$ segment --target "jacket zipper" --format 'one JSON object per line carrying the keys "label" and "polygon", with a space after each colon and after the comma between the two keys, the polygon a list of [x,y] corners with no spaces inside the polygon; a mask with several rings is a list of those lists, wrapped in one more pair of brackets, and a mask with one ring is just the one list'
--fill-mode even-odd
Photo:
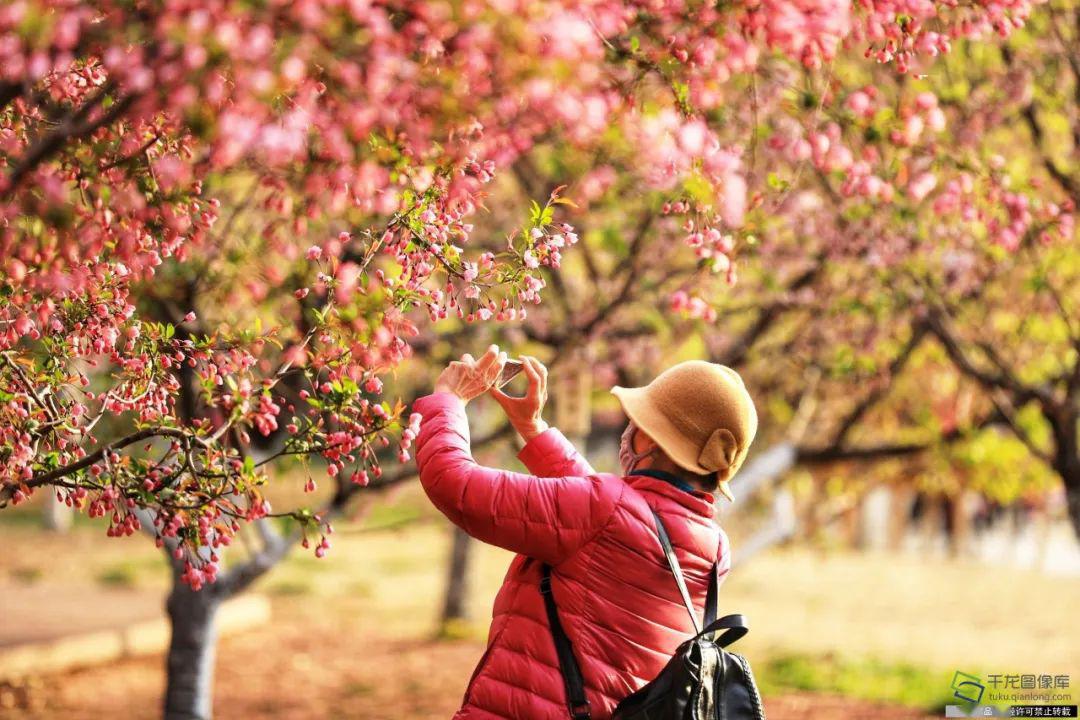
{"label": "jacket zipper", "polygon": [[469,679],[463,698],[463,705],[470,703],[470,695],[476,680],[482,671],[499,638],[504,628],[500,628],[499,632],[494,636],[482,655]]}

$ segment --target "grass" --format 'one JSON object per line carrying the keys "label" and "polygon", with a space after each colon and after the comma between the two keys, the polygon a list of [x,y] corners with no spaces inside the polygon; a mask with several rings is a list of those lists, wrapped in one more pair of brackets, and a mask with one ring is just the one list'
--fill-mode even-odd
{"label": "grass", "polygon": [[474,624],[464,620],[458,619],[453,619],[441,624],[437,634],[438,639],[452,641],[466,639],[470,639],[475,637],[476,628]]}
{"label": "grass", "polygon": [[124,563],[108,567],[98,574],[97,579],[100,584],[111,587],[134,587],[137,583],[138,570],[129,563]]}
{"label": "grass", "polygon": [[374,686],[369,683],[363,682],[349,682],[344,688],[343,694],[347,697],[353,698],[372,695],[375,690]]}
{"label": "grass", "polygon": [[873,659],[854,659],[828,655],[781,654],[767,659],[755,672],[761,691],[767,696],[783,691],[795,690],[825,692],[873,701],[894,703],[922,709],[931,712],[943,712],[945,704],[951,699],[949,674],[910,663],[891,663]]}
{"label": "grass", "polygon": [[9,573],[10,577],[20,583],[31,584],[41,579],[45,573],[43,568],[39,567],[18,566],[11,569]]}
{"label": "grass", "polygon": [[431,515],[430,510],[419,503],[416,498],[409,498],[404,502],[399,501],[386,504],[380,504],[373,506],[358,529],[367,532],[404,526]]}
{"label": "grass", "polygon": [[265,591],[272,596],[285,597],[297,597],[310,595],[313,589],[311,583],[300,580],[282,580],[280,581],[268,583],[265,587]]}

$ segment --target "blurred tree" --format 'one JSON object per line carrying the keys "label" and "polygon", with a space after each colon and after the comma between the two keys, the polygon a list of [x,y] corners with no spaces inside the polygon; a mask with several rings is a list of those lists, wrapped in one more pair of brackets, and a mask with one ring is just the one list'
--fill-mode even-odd
{"label": "blurred tree", "polygon": [[[806,391],[807,372],[823,373],[812,423],[791,461],[816,464],[906,457],[928,468],[962,474],[987,495],[1005,501],[1048,488],[1049,472],[1063,481],[1076,527],[1077,349],[1077,256],[1071,215],[1075,202],[1059,156],[1045,157],[1046,131],[1030,130],[1032,69],[1048,63],[1050,88],[1034,93],[1051,106],[1034,111],[1056,129],[1078,122],[1068,105],[1054,118],[1055,98],[1072,95],[1077,83],[1068,55],[1071,35],[1046,29],[1051,20],[1070,26],[1077,9],[1056,3],[1037,13],[1030,26],[997,45],[964,43],[918,77],[898,77],[882,68],[837,60],[831,75],[807,74],[794,86],[781,83],[782,72],[764,63],[745,92],[760,104],[746,176],[777,190],[749,203],[736,286],[723,281],[734,266],[714,251],[734,241],[721,234],[713,246],[682,211],[698,202],[692,176],[674,190],[648,192],[662,143],[630,143],[622,133],[611,133],[590,154],[576,153],[558,142],[546,143],[513,167],[522,196],[539,193],[568,176],[580,178],[566,191],[578,206],[571,215],[583,241],[551,282],[559,292],[506,336],[548,346],[542,355],[557,365],[568,348],[587,344],[596,359],[597,385],[644,383],[680,352],[730,363],[746,372],[776,424],[786,424]],[[816,112],[795,116],[810,99]],[[1004,442],[1002,428],[1019,440]],[[1063,135],[1053,147],[1073,143]]]}
{"label": "blurred tree", "polygon": [[468,571],[473,539],[463,530],[455,526],[453,530],[450,557],[447,566],[447,580],[440,624],[440,636],[453,636],[459,633],[457,629],[468,620],[467,604],[468,600]]}

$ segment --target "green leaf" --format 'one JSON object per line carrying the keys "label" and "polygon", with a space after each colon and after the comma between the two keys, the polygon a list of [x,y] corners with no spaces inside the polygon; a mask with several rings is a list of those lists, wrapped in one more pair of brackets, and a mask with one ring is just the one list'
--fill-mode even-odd
{"label": "green leaf", "polygon": [[685,108],[689,106],[689,86],[685,83],[675,81],[672,85],[677,101],[681,107]]}
{"label": "green leaf", "polygon": [[1025,284],[1028,290],[1036,293],[1046,290],[1049,286],[1047,279],[1045,274],[1040,272],[1034,274],[1028,278]]}
{"label": "green leaf", "polygon": [[686,193],[699,202],[705,204],[711,204],[714,198],[714,189],[711,183],[700,174],[696,173],[687,177],[684,181],[683,185]]}

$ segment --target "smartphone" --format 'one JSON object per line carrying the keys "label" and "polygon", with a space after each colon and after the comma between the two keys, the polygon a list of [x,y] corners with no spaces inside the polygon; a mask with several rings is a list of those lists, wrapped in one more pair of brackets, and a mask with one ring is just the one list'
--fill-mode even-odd
{"label": "smartphone", "polygon": [[501,388],[509,382],[523,370],[523,361],[507,359],[495,384],[497,388]]}

